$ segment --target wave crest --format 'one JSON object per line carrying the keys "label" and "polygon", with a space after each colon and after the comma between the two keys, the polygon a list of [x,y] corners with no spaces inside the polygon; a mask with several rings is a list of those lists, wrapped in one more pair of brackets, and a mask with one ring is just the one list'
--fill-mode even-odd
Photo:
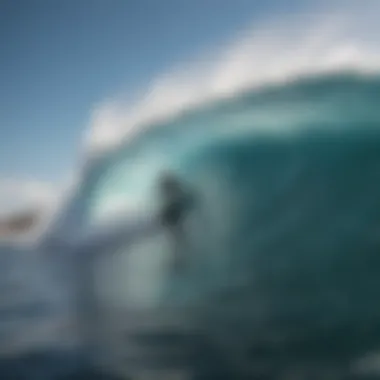
{"label": "wave crest", "polygon": [[94,153],[111,148],[137,135],[148,126],[177,115],[181,112],[221,98],[234,96],[249,89],[272,83],[283,83],[301,77],[351,69],[363,73],[377,72],[380,67],[380,53],[375,36],[378,29],[376,17],[379,13],[380,3],[370,0],[361,4],[344,2],[344,8],[337,5],[310,9],[291,15],[284,19],[275,18],[246,29],[230,43],[214,52],[203,55],[186,65],[170,71],[152,81],[144,96],[133,104],[125,104],[123,100],[117,98],[107,101],[95,108],[86,137],[87,152]]}

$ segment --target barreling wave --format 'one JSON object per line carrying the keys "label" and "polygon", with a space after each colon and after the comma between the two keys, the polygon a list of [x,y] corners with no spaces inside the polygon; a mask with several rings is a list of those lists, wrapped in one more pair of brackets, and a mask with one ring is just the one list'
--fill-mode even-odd
{"label": "barreling wave", "polygon": [[148,194],[159,172],[168,169],[180,172],[188,170],[205,147],[227,144],[241,140],[256,146],[263,140],[293,140],[301,135],[308,136],[312,140],[315,135],[335,135],[336,141],[350,135],[356,136],[366,134],[377,135],[379,130],[380,116],[378,109],[378,95],[380,91],[380,76],[364,74],[353,71],[332,74],[311,76],[282,85],[273,85],[258,89],[247,91],[231,98],[212,102],[183,113],[175,118],[148,127],[135,138],[116,149],[95,160],[91,172],[93,177],[104,177],[100,173],[106,171],[104,183],[97,186],[95,198],[103,199],[102,191],[113,195],[105,208],[118,209],[126,208],[127,212],[152,206]]}
{"label": "barreling wave", "polygon": [[[342,379],[351,371],[367,371],[369,367],[361,366],[361,360],[380,348],[380,312],[376,290],[380,285],[379,237],[380,193],[380,78],[376,75],[347,71],[326,75],[315,75],[280,85],[275,84],[207,104],[148,128],[136,138],[100,158],[89,172],[88,186],[81,198],[86,201],[85,214],[88,222],[108,219],[115,211],[140,212],[155,207],[154,184],[162,170],[172,170],[199,194],[200,212],[189,221],[188,232],[193,245],[187,277],[179,284],[159,266],[167,247],[160,239],[141,243],[135,251],[128,251],[128,273],[137,273],[128,280],[128,291],[112,285],[118,276],[113,276],[107,283],[117,295],[117,302],[139,308],[139,302],[165,304],[197,302],[200,311],[197,317],[208,337],[224,356],[235,373],[257,376],[256,369],[268,362],[268,373],[289,373],[302,367],[308,373],[335,371]],[[137,275],[146,268],[152,271],[148,277]]]}
{"label": "barreling wave", "polygon": [[[275,378],[280,378],[301,368],[308,374],[336,372],[341,379],[352,370],[368,371],[361,363],[380,349],[380,311],[377,293],[380,283],[379,239],[380,211],[380,77],[377,73],[380,61],[376,47],[362,34],[365,17],[353,23],[351,18],[337,19],[334,14],[322,28],[319,17],[311,28],[313,33],[304,32],[309,19],[295,25],[283,38],[262,32],[253,42],[251,35],[224,53],[220,64],[200,68],[195,80],[185,72],[155,82],[147,97],[134,108],[125,110],[122,103],[109,102],[95,116],[91,148],[113,147],[90,160],[82,183],[64,218],[67,224],[59,229],[78,232],[81,226],[111,219],[119,212],[134,215],[154,211],[157,206],[154,190],[157,178],[163,170],[171,170],[199,194],[199,212],[188,222],[187,231],[194,247],[187,276],[181,283],[161,268],[168,245],[161,238],[142,241],[126,253],[128,265],[116,259],[118,272],[112,272],[105,283],[110,289],[108,302],[134,308],[196,302],[199,307],[198,321],[213,345],[221,352],[235,374],[259,376],[256,370],[264,367]],[[286,22],[273,30],[280,35],[290,25]],[[361,5],[354,9],[367,15],[370,10]],[[129,281],[125,290],[124,276]]]}

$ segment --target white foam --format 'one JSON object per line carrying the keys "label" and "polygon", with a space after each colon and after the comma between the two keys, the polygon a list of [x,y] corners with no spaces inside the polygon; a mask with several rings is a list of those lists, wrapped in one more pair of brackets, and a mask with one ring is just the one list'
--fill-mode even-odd
{"label": "white foam", "polygon": [[175,68],[152,81],[144,96],[132,105],[117,98],[106,102],[95,108],[86,137],[86,147],[89,152],[94,153],[111,148],[141,133],[147,125],[166,118],[174,116],[183,110],[191,108],[219,98],[233,96],[242,91],[269,83],[279,83],[303,76],[349,69],[355,69],[364,73],[372,73],[380,67],[380,46],[377,42],[378,28],[377,23],[380,7],[380,3],[373,0],[365,0],[359,3],[354,1],[336,2],[327,6],[310,8],[291,15],[264,20],[260,23],[246,29],[231,42],[220,48],[215,48],[213,53],[198,57],[191,63],[185,66]]}

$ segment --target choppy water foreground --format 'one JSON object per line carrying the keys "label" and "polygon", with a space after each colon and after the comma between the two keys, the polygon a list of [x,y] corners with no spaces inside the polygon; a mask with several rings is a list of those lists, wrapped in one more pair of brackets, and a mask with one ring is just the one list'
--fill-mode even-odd
{"label": "choppy water foreground", "polygon": [[119,378],[106,373],[105,372],[86,364],[81,355],[77,353],[60,351],[38,351],[9,358],[2,358],[0,361],[0,375],[2,379],[13,380],[118,380]]}

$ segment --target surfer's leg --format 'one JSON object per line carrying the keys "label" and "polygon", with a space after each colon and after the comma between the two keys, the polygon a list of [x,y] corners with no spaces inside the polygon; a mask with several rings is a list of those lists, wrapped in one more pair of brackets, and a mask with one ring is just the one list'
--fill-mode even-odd
{"label": "surfer's leg", "polygon": [[185,236],[184,231],[182,225],[176,225],[172,230],[171,232],[172,236],[172,249],[173,247],[172,254],[172,260],[173,266],[175,270],[182,270],[185,264],[185,255],[186,247]]}

